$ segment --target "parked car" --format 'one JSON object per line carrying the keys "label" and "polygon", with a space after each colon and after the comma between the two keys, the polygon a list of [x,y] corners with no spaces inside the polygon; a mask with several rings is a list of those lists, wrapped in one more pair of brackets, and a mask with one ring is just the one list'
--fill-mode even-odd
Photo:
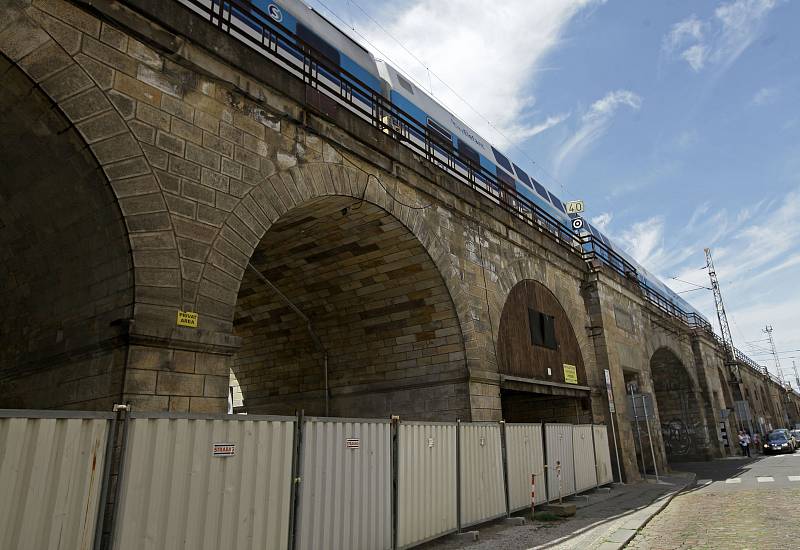
{"label": "parked car", "polygon": [[795,449],[787,430],[776,430],[767,435],[767,439],[763,445],[763,450],[764,454],[777,454],[784,453],[793,454]]}

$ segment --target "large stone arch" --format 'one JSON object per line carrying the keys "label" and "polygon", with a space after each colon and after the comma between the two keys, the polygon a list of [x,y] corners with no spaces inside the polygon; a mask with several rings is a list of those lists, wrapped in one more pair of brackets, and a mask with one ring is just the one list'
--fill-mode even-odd
{"label": "large stone arch", "polygon": [[650,359],[650,370],[652,378],[655,401],[667,458],[670,462],[707,458],[709,451],[710,439],[703,406],[703,399],[700,388],[689,370],[675,350],[667,346],[661,346],[655,350]]}
{"label": "large stone arch", "polygon": [[[497,354],[503,416],[508,421],[592,422],[591,394],[585,361],[574,327],[574,321],[552,291],[542,283],[531,279],[523,279],[511,288],[498,321]],[[543,334],[546,323],[552,326],[554,342],[549,343],[539,333],[537,338],[533,334],[537,329]],[[576,371],[576,381],[568,380],[565,365],[571,365]]]}
{"label": "large stone arch", "polygon": [[[446,264],[447,251],[438,237],[430,233],[424,216],[435,209],[408,193],[404,194],[384,176],[369,175],[363,170],[333,162],[310,162],[263,177],[241,200],[219,230],[199,268],[195,306],[203,328],[232,332],[241,339],[242,348],[230,362],[247,412],[286,413],[301,408],[312,414],[324,414],[323,347],[328,353],[330,414],[357,416],[400,414],[407,418],[466,418],[470,417],[462,312],[452,290],[460,291]],[[271,287],[272,283],[311,320],[323,346],[317,346],[304,325],[305,321]],[[352,265],[335,273],[329,264],[356,262],[368,257],[355,273]],[[353,365],[362,365],[371,376],[353,372]],[[364,276],[373,281],[374,291],[361,285]],[[347,338],[338,329],[346,322],[351,330]],[[359,344],[375,353],[355,351]],[[355,234],[344,232],[354,222]],[[247,269],[250,262],[262,275]],[[352,334],[361,334],[362,341],[352,340]],[[380,232],[392,236],[391,243]],[[259,279],[266,274],[270,283]]]}
{"label": "large stone arch", "polygon": [[[48,60],[36,51],[21,59],[27,73],[5,56],[0,55],[0,163],[4,167],[0,189],[0,407],[53,407],[106,408],[121,397],[125,353],[122,333],[133,312],[134,290],[133,265],[128,234],[118,202],[92,151],[88,149],[83,137],[30,76],[38,76],[49,90],[59,90],[57,76],[48,79]],[[41,46],[52,56],[55,45]],[[72,74],[63,78],[81,78]]]}

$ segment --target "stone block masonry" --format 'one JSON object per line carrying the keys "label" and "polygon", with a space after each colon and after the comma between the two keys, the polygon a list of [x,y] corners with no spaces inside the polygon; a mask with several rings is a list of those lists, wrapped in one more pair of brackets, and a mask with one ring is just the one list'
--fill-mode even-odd
{"label": "stone block masonry", "polygon": [[[0,196],[0,406],[108,408],[112,402],[130,401],[136,410],[225,412],[231,371],[239,405],[253,412],[323,411],[326,393],[331,414],[429,419],[500,420],[504,408],[558,418],[570,416],[563,401],[508,400],[496,348],[501,315],[512,287],[532,279],[548,289],[565,313],[585,368],[588,403],[578,400],[580,418],[608,421],[603,369],[611,371],[626,477],[636,477],[636,458],[624,404],[625,384],[635,377],[643,389],[656,392],[650,361],[661,348],[669,349],[686,372],[705,425],[691,434],[714,434],[714,421],[725,402],[717,344],[652,308],[630,281],[586,264],[577,252],[552,240],[542,228],[524,223],[341,107],[322,115],[309,105],[304,83],[175,3],[150,0],[14,0],[0,5],[3,128],[13,128],[0,145],[0,163],[13,167]],[[177,310],[198,313],[198,328],[176,326]],[[711,456],[722,452],[712,438],[692,435]],[[250,263],[283,294],[283,298],[248,267]],[[328,388],[322,368],[328,354]]]}

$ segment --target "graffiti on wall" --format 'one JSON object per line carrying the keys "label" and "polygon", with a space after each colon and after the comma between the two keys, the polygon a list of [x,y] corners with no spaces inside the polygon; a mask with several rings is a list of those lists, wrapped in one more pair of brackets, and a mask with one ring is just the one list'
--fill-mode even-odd
{"label": "graffiti on wall", "polygon": [[679,418],[675,418],[667,422],[661,424],[661,430],[667,456],[685,456],[693,453],[696,449],[708,446],[708,434],[704,424],[700,421],[696,421],[688,423]]}

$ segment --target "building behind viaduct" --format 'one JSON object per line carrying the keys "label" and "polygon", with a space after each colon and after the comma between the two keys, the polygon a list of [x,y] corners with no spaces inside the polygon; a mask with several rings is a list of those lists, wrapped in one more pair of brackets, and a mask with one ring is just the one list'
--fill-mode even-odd
{"label": "building behind viaduct", "polygon": [[[239,412],[371,417],[399,415],[404,419],[610,422],[604,370],[611,374],[620,454],[627,479],[638,477],[637,446],[627,390],[654,395],[653,437],[658,462],[726,455],[720,427],[763,429],[800,422],[800,399],[741,355],[730,369],[709,326],[666,306],[659,297],[535,223],[529,223],[414,153],[374,126],[321,96],[303,82],[177,3],[163,0],[10,0],[0,5],[0,261],[0,408],[110,409],[114,403],[128,402],[137,410],[225,413],[231,391]],[[178,311],[197,312],[198,327],[177,326]],[[565,365],[575,367],[577,382],[565,376]]]}

